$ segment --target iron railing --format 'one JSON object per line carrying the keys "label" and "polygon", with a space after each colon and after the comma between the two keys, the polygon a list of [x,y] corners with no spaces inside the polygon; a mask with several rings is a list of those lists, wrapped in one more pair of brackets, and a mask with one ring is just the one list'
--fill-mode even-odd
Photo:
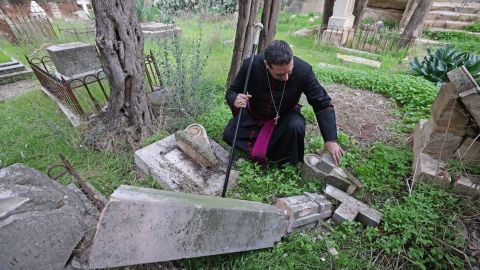
{"label": "iron railing", "polygon": [[[324,25],[316,29],[316,38],[317,44],[331,44],[342,47],[374,53],[382,53],[397,50],[397,45],[401,38],[399,31],[391,31],[386,28],[372,27],[360,28],[362,27],[354,28],[333,27]],[[408,37],[408,44],[405,52],[406,54],[415,40],[415,37]]]}
{"label": "iron railing", "polygon": [[[52,61],[48,56],[40,58],[26,58],[42,87],[56,98],[66,107],[80,118],[84,120],[103,111],[108,101],[110,90],[107,78],[104,72],[101,70],[93,74],[89,74],[79,78],[66,79],[55,71]],[[148,83],[148,92],[158,91],[163,88],[163,84],[160,75],[157,63],[153,55],[152,51],[147,55],[145,55],[145,79]]]}

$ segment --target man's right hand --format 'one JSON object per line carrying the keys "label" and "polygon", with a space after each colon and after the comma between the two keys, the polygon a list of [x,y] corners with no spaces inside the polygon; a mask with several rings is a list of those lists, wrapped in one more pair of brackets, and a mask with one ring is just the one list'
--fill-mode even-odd
{"label": "man's right hand", "polygon": [[245,108],[247,105],[248,100],[252,97],[252,96],[248,94],[238,94],[234,102],[234,107],[239,108]]}

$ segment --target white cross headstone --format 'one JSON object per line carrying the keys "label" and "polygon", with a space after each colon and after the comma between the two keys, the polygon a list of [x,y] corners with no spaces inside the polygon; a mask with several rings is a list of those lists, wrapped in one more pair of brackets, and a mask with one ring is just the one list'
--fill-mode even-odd
{"label": "white cross headstone", "polygon": [[91,5],[91,1],[89,0],[76,0],[77,4],[81,6],[84,12],[88,15],[90,15],[89,13],[88,6]]}

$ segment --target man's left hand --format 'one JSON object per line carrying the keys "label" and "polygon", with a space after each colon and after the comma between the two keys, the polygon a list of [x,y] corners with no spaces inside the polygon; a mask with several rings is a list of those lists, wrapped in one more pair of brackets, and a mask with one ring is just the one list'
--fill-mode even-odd
{"label": "man's left hand", "polygon": [[329,152],[333,160],[337,166],[339,165],[341,157],[342,157],[344,152],[340,146],[336,141],[327,141],[325,144],[324,148]]}

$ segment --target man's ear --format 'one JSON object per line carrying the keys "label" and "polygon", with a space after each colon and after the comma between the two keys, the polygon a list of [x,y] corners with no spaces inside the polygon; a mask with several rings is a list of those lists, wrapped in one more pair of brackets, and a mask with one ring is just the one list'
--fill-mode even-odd
{"label": "man's ear", "polygon": [[270,67],[269,62],[268,64],[267,60],[264,60],[264,63],[267,69]]}

